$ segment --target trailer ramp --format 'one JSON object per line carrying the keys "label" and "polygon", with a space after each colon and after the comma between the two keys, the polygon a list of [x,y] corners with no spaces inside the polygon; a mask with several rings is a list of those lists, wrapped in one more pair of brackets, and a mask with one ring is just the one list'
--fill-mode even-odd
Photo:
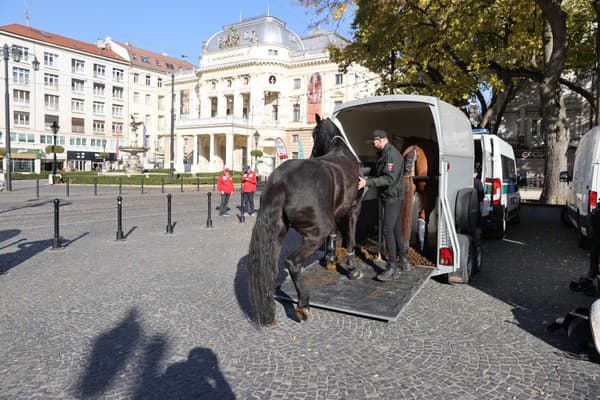
{"label": "trailer ramp", "polygon": [[[414,266],[411,271],[401,273],[399,278],[392,282],[381,282],[376,280],[376,268],[363,263],[359,267],[364,276],[358,280],[350,280],[344,275],[338,272],[330,272],[316,261],[305,268],[303,272],[307,286],[310,291],[310,306],[349,314],[387,321],[396,321],[403,310],[418,293],[435,270],[431,267],[421,266]],[[277,289],[276,296],[279,300],[297,302],[297,294],[289,274]]]}

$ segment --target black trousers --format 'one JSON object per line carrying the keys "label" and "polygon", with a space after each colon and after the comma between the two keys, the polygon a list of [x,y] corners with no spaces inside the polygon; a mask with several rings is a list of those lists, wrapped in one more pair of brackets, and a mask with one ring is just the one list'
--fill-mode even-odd
{"label": "black trousers", "polygon": [[254,205],[254,193],[256,192],[242,192],[242,202],[243,210],[241,211],[244,211],[249,214],[253,214],[255,212]]}
{"label": "black trousers", "polygon": [[402,203],[402,199],[395,199],[393,200],[383,201],[383,209],[384,213],[383,220],[383,225],[382,229],[388,254],[388,263],[396,263],[396,257],[400,257],[400,261],[403,262],[406,258],[406,253],[407,251],[402,244],[403,240],[402,236],[400,220],[400,210]]}
{"label": "black trousers", "polygon": [[230,196],[230,194],[221,194],[221,200],[219,210],[219,215],[223,215],[223,214],[227,213],[228,209],[228,205]]}

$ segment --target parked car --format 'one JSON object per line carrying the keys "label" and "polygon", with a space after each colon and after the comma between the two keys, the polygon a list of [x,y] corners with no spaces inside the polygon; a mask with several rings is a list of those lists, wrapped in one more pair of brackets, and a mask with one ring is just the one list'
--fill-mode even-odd
{"label": "parked car", "polygon": [[475,158],[475,167],[478,173],[478,177],[484,185],[485,195],[481,211],[484,222],[483,230],[493,236],[499,238],[503,237],[509,223],[520,223],[520,205],[521,197],[519,192],[517,171],[514,152],[512,146],[496,135],[481,133],[473,134]]}
{"label": "parked car", "polygon": [[575,154],[575,158],[572,171],[562,171],[560,174],[560,181],[568,183],[568,190],[567,199],[563,215],[563,220],[569,224],[571,224],[577,229],[577,239],[580,247],[588,247],[592,234],[590,219],[591,212],[598,206],[598,194],[600,191],[600,127],[596,126],[582,136]]}

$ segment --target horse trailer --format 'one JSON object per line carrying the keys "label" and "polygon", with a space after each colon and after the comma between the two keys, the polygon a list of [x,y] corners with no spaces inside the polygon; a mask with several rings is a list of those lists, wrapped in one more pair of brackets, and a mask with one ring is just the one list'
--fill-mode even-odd
{"label": "horse trailer", "polygon": [[[478,233],[479,203],[473,180],[474,146],[470,122],[461,110],[437,98],[414,95],[390,95],[367,98],[336,105],[332,118],[365,170],[374,165],[378,156],[368,140],[373,129],[382,129],[386,131],[391,142],[401,150],[416,143],[426,151],[429,167],[427,176],[413,176],[414,181],[427,182],[430,188],[434,188],[432,208],[428,210],[423,223],[423,230],[419,229],[416,212],[414,211],[409,234],[411,247],[418,249],[433,265],[433,275],[447,274],[450,282],[468,282],[471,272],[478,268],[481,260]],[[377,233],[380,214],[376,190],[368,190],[363,197],[362,210],[357,226],[357,237],[367,237]],[[422,210],[424,200],[422,194],[415,194],[413,201],[414,210]]]}

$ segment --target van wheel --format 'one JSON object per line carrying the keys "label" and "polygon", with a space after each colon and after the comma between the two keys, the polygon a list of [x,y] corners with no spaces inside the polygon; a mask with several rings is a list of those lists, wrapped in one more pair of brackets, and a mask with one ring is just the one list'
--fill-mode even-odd
{"label": "van wheel", "polygon": [[458,191],[455,206],[455,224],[460,232],[471,233],[476,229],[478,219],[480,214],[479,203],[475,189],[471,188],[463,188]]}

